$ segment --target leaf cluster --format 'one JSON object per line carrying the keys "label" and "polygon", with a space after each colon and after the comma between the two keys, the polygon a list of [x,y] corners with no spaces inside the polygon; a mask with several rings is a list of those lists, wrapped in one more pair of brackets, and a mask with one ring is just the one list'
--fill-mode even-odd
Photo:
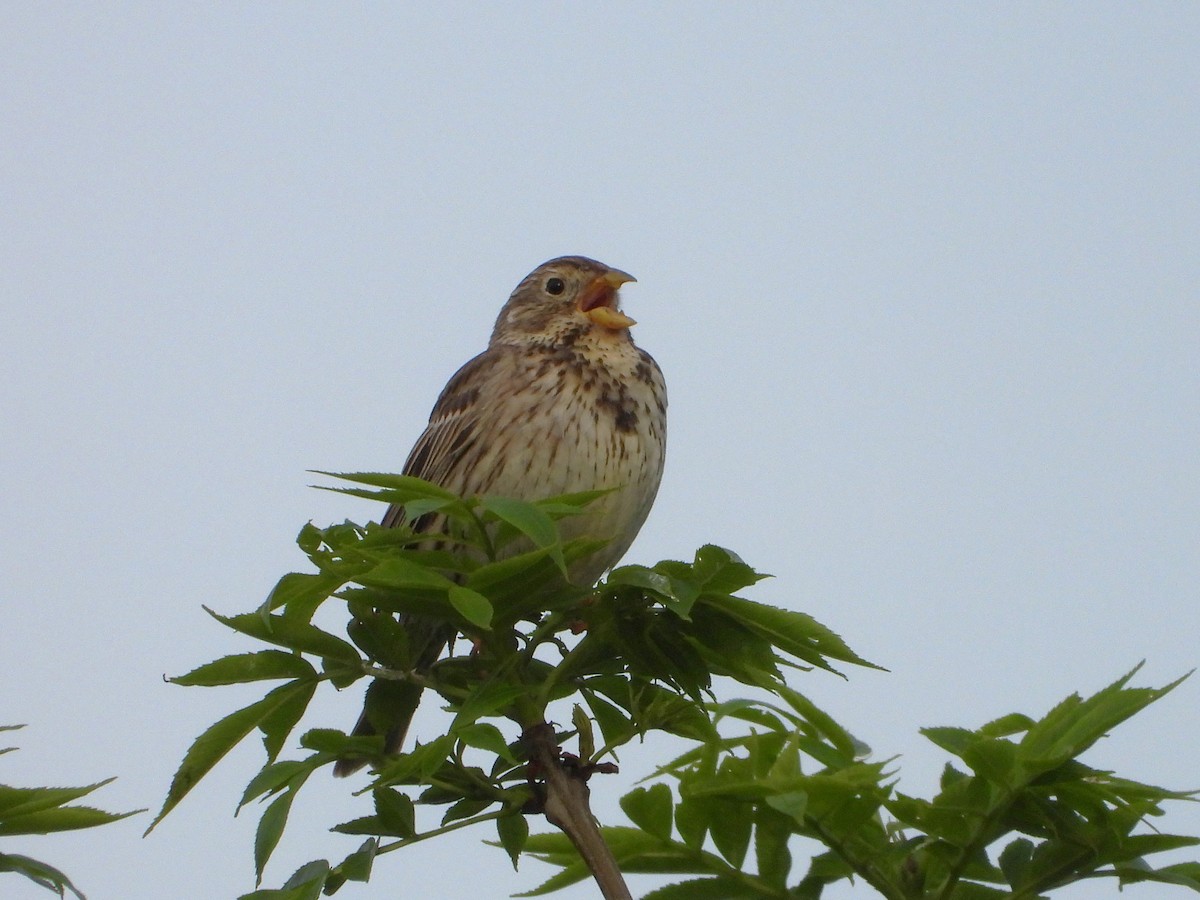
{"label": "leaf cluster", "polygon": [[[637,828],[605,828],[625,871],[698,875],[652,892],[646,900],[685,900],[689,898],[819,898],[827,885],[858,878],[886,897],[961,900],[1034,899],[1078,881],[1108,877],[1123,885],[1147,880],[1200,890],[1200,862],[1152,867],[1146,857],[1199,844],[1199,838],[1139,830],[1147,818],[1163,815],[1163,803],[1195,796],[1129,780],[1086,766],[1077,758],[1108,732],[1179,684],[1158,689],[1128,688],[1132,672],[1090,698],[1070,697],[1038,720],[1014,713],[976,729],[930,727],[922,733],[958,760],[945,766],[939,792],[929,801],[897,792],[887,764],[862,760],[852,738],[793,693],[783,692],[792,709],[741,701],[715,706],[715,716],[744,720],[756,727],[740,737],[701,745],[656,772],[675,781],[675,792],[663,781],[625,795],[621,806]],[[547,893],[587,876],[559,834],[532,837],[526,850],[563,870],[527,896]],[[803,875],[793,875],[792,838],[807,838],[826,849],[812,858]]]}
{"label": "leaf cluster", "polygon": [[[347,881],[368,881],[377,857],[460,828],[489,823],[514,865],[525,852],[561,869],[530,895],[547,893],[591,874],[565,834],[530,835],[529,817],[542,812],[545,794],[523,736],[549,722],[573,769],[584,778],[613,770],[618,749],[657,730],[690,741],[693,748],[659,770],[656,784],[634,790],[621,803],[633,826],[604,828],[604,836],[622,871],[692,876],[651,893],[652,898],[820,897],[827,885],[856,878],[888,898],[1033,898],[1078,879],[1110,876],[1122,883],[1152,880],[1200,889],[1195,863],[1152,868],[1145,857],[1196,843],[1193,838],[1145,833],[1144,823],[1167,802],[1188,796],[1095,771],[1077,760],[1097,738],[1171,689],[1131,689],[1127,677],[1089,699],[1070,698],[1041,720],[1011,715],[978,729],[930,728],[925,735],[956,757],[931,801],[896,792],[893,772],[787,682],[789,672],[870,664],[809,615],[753,602],[740,594],[764,577],[722,547],[702,546],[691,560],[622,566],[595,587],[570,584],[571,565],[602,545],[592,540],[561,540],[557,524],[603,496],[594,492],[529,503],[503,498],[462,498],[413,477],[356,473],[340,491],[404,507],[405,519],[397,528],[347,522],[322,529],[308,523],[296,539],[314,571],[286,574],[256,611],[213,618],[260,646],[198,667],[173,682],[191,687],[276,682],[261,698],[228,714],[201,734],[187,751],[153,827],[238,743],[259,732],[267,757],[238,804],[262,806],[253,852],[258,882],[283,833],[294,799],[315,772],[345,758],[366,758],[373,768],[362,814],[332,830],[365,839],[337,865],[319,859],[299,869],[280,888],[255,890],[245,898],[295,900],[334,893]],[[367,708],[375,723],[416,690],[437,695],[448,715],[440,733],[413,735],[403,753],[384,754],[383,740],[316,726],[300,735],[301,759],[280,758],[318,689],[346,687],[367,680]],[[411,637],[417,627],[457,636],[432,666]],[[349,617],[345,637],[318,626],[317,613],[329,605]],[[807,866],[796,866],[792,854],[807,841],[819,847]],[[724,697],[730,681],[750,692],[743,700]]]}
{"label": "leaf cluster", "polygon": [[[111,782],[111,778],[95,784],[81,787],[48,787],[20,788],[0,784],[0,836],[40,835],[95,827],[117,821],[143,811],[139,810],[126,813],[111,813],[91,807],[68,805]],[[35,883],[62,896],[68,891],[80,900],[85,900],[84,896],[62,871],[44,862],[24,855],[0,852],[0,871],[23,875]],[[24,726],[0,726],[0,731],[11,731]],[[2,748],[0,754],[8,752],[14,748]]]}
{"label": "leaf cluster", "polygon": [[[746,601],[736,593],[763,578],[726,549],[706,545],[690,561],[618,568],[597,589],[576,587],[566,579],[572,562],[603,546],[594,540],[561,541],[555,522],[601,497],[595,492],[529,503],[503,498],[461,498],[407,475],[355,474],[345,492],[403,506],[407,520],[398,528],[348,522],[322,529],[306,524],[296,540],[316,570],[285,575],[256,612],[212,617],[267,648],[225,657],[171,680],[186,687],[281,681],[262,698],[225,716],[195,740],[175,776],[156,825],[229,750],[258,730],[268,763],[248,786],[240,804],[265,801],[254,850],[259,879],[281,836],[294,798],[314,771],[347,756],[365,756],[374,763],[373,812],[335,827],[335,831],[372,837],[342,864],[294,876],[288,889],[301,896],[315,884],[329,893],[346,880],[366,880],[374,856],[477,821],[495,821],[499,839],[515,860],[528,832],[523,813],[532,804],[531,773],[518,738],[523,730],[542,721],[570,722],[558,738],[576,743],[579,766],[597,769],[623,745],[656,730],[703,742],[717,737],[705,701],[712,698],[713,677],[726,676],[756,688],[782,689],[785,667],[832,667],[835,662],[866,664],[839,637],[805,615]],[[310,754],[302,760],[280,760],[280,753],[322,683],[338,688],[369,678],[368,705],[386,709],[396,692],[416,686],[438,693],[453,718],[445,732],[398,755],[384,756],[380,737],[351,737],[336,729],[312,728],[299,741]],[[422,672],[408,645],[413,620],[460,635],[450,654]],[[316,611],[329,602],[343,605],[350,618],[345,639],[315,624]],[[444,808],[439,827],[420,833],[413,805]]]}

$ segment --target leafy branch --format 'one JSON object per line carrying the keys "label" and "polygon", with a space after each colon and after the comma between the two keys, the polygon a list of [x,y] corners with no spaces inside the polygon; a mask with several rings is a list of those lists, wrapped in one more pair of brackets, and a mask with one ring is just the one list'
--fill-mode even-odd
{"label": "leafy branch", "polygon": [[[44,834],[96,827],[134,815],[145,810],[116,814],[85,806],[73,806],[69,804],[90,794],[114,780],[110,778],[95,784],[81,787],[59,788],[42,787],[24,788],[0,785],[0,836]],[[35,883],[62,896],[68,891],[80,900],[87,900],[65,874],[51,865],[24,855],[0,852],[0,871],[23,875]],[[16,730],[24,726],[0,726],[0,731]],[[10,752],[13,748],[2,748],[0,754]]]}
{"label": "leafy branch", "polygon": [[[173,680],[188,687],[281,681],[259,700],[212,724],[188,749],[152,828],[238,743],[259,732],[267,762],[248,784],[239,806],[263,802],[253,860],[259,883],[285,828],[292,801],[315,771],[353,757],[371,762],[370,811],[332,830],[367,839],[336,866],[319,860],[300,868],[278,889],[253,891],[242,898],[288,900],[332,894],[349,881],[368,881],[377,857],[461,828],[489,823],[514,865],[524,853],[559,869],[529,897],[593,877],[606,897],[629,897],[625,873],[689,876],[651,892],[652,900],[696,898],[819,898],[828,884],[858,878],[884,897],[931,900],[1033,897],[1083,879],[1109,877],[1121,884],[1150,880],[1200,890],[1200,863],[1150,866],[1147,856],[1195,845],[1198,839],[1146,831],[1145,822],[1168,803],[1193,797],[1090,768],[1078,760],[1097,739],[1176,687],[1130,688],[1131,673],[1087,700],[1073,695],[1041,719],[1011,714],[977,729],[929,728],[923,734],[953,757],[932,800],[899,793],[892,770],[789,684],[784,673],[868,664],[836,634],[807,615],[754,602],[739,595],[763,577],[722,547],[702,546],[691,560],[619,567],[593,589],[568,584],[570,562],[596,551],[597,541],[562,541],[555,523],[587,506],[596,493],[526,503],[500,498],[461,498],[409,476],[358,474],[340,491],[404,506],[409,521],[394,529],[348,522],[322,529],[306,524],[296,540],[315,570],[285,575],[257,611],[214,618],[261,648],[224,657]],[[401,754],[384,754],[383,739],[312,727],[298,740],[307,757],[283,760],[281,753],[318,689],[341,689],[367,679],[367,708],[383,734],[399,698],[419,687],[439,697],[450,717],[442,733],[416,735]],[[615,770],[615,751],[654,732],[667,732],[691,746],[621,800],[631,826],[599,826],[588,804],[595,778]],[[420,617],[460,636],[440,660],[419,672],[410,652],[404,616]],[[315,613],[328,603],[343,607],[350,620],[345,638],[314,625]],[[444,518],[437,550],[411,524],[427,514]],[[797,868],[792,853],[803,838],[823,849]],[[418,829],[418,810],[442,810],[439,825]],[[543,816],[558,832],[530,835],[529,820]],[[749,696],[728,700],[728,686],[737,684]]]}

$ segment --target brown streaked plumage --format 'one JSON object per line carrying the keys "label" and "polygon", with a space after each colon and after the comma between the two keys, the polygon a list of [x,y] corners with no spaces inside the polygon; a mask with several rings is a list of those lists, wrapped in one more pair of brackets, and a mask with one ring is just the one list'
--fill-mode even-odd
{"label": "brown streaked plumage", "polygon": [[[637,534],[653,503],[663,470],[666,430],[666,391],[661,371],[651,356],[634,345],[629,329],[635,323],[619,310],[618,288],[633,277],[586,257],[568,256],[542,263],[518,285],[499,314],[487,349],[463,366],[450,380],[436,402],[428,424],[409,456],[403,471],[465,495],[492,495],[534,500],[561,494],[598,489],[616,489],[560,524],[564,540],[582,536],[611,539],[604,548],[570,566],[571,581],[589,586],[621,558]],[[398,751],[420,695],[420,687],[394,682],[389,687],[387,752]],[[419,671],[433,665],[452,635],[422,620],[407,618],[411,655]],[[385,513],[382,524],[393,527],[403,521],[404,509],[394,506]],[[347,759],[338,763],[334,774],[347,775],[363,765],[363,760]],[[354,734],[376,733],[364,710]],[[430,517],[425,526],[436,532],[437,517]]]}

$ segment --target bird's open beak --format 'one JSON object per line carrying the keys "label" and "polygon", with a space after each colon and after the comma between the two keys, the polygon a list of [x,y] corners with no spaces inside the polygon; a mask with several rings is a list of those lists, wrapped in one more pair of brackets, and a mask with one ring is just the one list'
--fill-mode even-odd
{"label": "bird's open beak", "polygon": [[628,328],[637,323],[634,320],[620,312],[617,306],[617,291],[622,284],[637,281],[632,275],[616,269],[611,269],[595,278],[583,291],[578,302],[578,309],[596,324],[615,330]]}

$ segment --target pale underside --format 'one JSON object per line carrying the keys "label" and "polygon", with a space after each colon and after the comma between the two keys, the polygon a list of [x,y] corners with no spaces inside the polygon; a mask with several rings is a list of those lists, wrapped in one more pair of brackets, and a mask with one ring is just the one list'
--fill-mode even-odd
{"label": "pale underside", "polygon": [[[567,350],[560,345],[522,347],[495,345],[465,365],[451,380],[435,408],[429,425],[410,455],[405,471],[465,495],[494,495],[530,500],[583,491],[616,489],[559,525],[565,541],[580,536],[612,540],[605,548],[573,565],[570,578],[578,584],[590,584],[625,554],[649,512],[662,475],[665,437],[665,388],[657,364],[629,341],[584,335]],[[384,523],[391,524],[403,513],[391,509]]]}

